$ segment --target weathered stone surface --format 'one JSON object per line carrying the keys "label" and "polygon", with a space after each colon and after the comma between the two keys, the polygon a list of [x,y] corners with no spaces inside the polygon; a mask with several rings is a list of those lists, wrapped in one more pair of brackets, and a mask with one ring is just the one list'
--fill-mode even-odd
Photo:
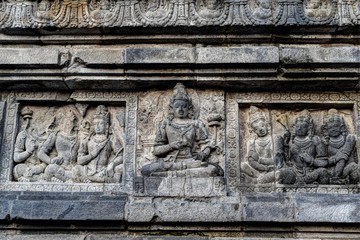
{"label": "weathered stone surface", "polygon": [[267,46],[261,47],[247,46],[245,47],[213,47],[203,48],[201,47],[196,49],[197,59],[196,63],[203,64],[221,64],[226,63],[251,64],[277,64],[279,61],[279,49],[275,46]]}
{"label": "weathered stone surface", "polygon": [[259,221],[272,222],[293,222],[295,215],[295,208],[293,200],[291,197],[284,194],[273,194],[260,193],[256,194],[247,194],[242,197],[243,208],[243,221],[248,222],[255,222]]}
{"label": "weathered stone surface", "polygon": [[158,222],[234,222],[241,221],[242,215],[242,209],[238,199],[234,198],[226,198],[222,200],[221,198],[197,199],[192,199],[156,198],[154,200],[155,216]]}
{"label": "weathered stone surface", "polygon": [[280,61],[286,64],[308,64],[308,65],[332,63],[339,64],[350,64],[352,63],[358,65],[360,61],[360,51],[359,47],[355,45],[341,46],[323,46],[307,45],[303,46],[289,45],[281,45],[280,48]]}
{"label": "weathered stone surface", "polygon": [[195,59],[194,49],[187,47],[182,48],[176,47],[168,47],[160,46],[162,47],[140,48],[130,48],[126,49],[125,56],[125,63],[130,64],[171,64],[187,64],[194,63]]}
{"label": "weathered stone surface", "polygon": [[357,198],[360,195],[338,195],[314,194],[308,194],[304,195],[296,194],[293,196],[295,203],[296,210],[295,221],[298,222],[321,222],[344,223],[356,223],[360,221],[360,217],[358,213],[360,206]]}
{"label": "weathered stone surface", "polygon": [[2,56],[0,60],[0,65],[40,65],[38,66],[46,65],[59,66],[59,59],[60,49],[53,47],[42,47],[34,46],[32,47],[20,47],[15,49],[13,48],[6,48],[4,47],[0,48],[0,55]]}
{"label": "weathered stone surface", "polygon": [[103,46],[105,47],[95,47],[97,48],[91,47],[75,47],[71,49],[71,54],[73,58],[78,58],[85,64],[88,66],[97,65],[121,65],[125,63],[124,59],[125,49],[123,48],[109,47]]}
{"label": "weathered stone surface", "polygon": [[116,220],[125,220],[125,204],[127,200],[127,197],[121,196],[108,196],[106,199],[101,196],[95,196],[93,197],[72,195],[68,196],[60,195],[52,195],[48,196],[45,194],[38,193],[37,195],[31,195],[24,199],[20,198],[12,202],[12,208],[8,218],[15,219],[38,220]]}
{"label": "weathered stone surface", "polygon": [[[67,28],[121,27],[133,27],[144,26],[157,27],[180,26],[251,26],[255,25],[259,26],[300,25],[322,25],[326,24],[330,26],[352,25],[358,23],[358,7],[354,1],[342,1],[306,2],[288,0],[279,2],[238,2],[234,0],[223,2],[207,2],[205,6],[192,1],[188,2],[179,1],[167,2],[161,5],[157,1],[146,4],[132,0],[125,3],[116,1],[112,5],[108,2],[98,6],[87,2],[77,2],[73,4],[71,9],[67,7],[68,2],[45,2],[38,4],[29,1],[13,2],[5,2],[6,6],[3,12],[4,17],[0,23],[0,28],[44,28],[48,27]],[[337,5],[342,6],[338,10]]]}

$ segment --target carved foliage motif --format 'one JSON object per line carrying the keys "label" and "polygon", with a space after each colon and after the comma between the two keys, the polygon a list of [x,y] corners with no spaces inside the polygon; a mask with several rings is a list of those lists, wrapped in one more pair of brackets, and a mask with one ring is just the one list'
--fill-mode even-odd
{"label": "carved foliage motif", "polygon": [[298,24],[302,25],[341,24],[358,24],[359,15],[358,2],[351,0],[308,0],[304,1],[298,0],[283,0],[279,1],[265,0],[257,0],[253,1],[245,0],[236,1],[232,0],[221,1],[217,0],[192,0],[188,1],[180,0],[167,1],[163,0],[128,0],[124,1],[106,0],[43,0],[39,2],[33,1],[13,1],[5,0],[0,7],[0,28],[38,28],[47,27],[70,28],[110,27],[137,26],[177,26],[186,25],[190,26],[227,25],[289,25]]}

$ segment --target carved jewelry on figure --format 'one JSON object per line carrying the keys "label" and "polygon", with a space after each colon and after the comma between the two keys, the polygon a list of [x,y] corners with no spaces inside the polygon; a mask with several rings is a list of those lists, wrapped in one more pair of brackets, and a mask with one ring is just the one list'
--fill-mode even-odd
{"label": "carved jewelry on figure", "polygon": [[329,159],[329,165],[328,170],[330,171],[332,178],[330,179],[330,183],[335,184],[354,183],[358,183],[359,179],[359,171],[357,162],[355,158],[355,149],[356,139],[355,135],[349,134],[348,133],[345,122],[343,118],[336,109],[330,109],[327,115],[324,120],[323,131],[324,137],[324,141],[327,147],[327,152]]}
{"label": "carved jewelry on figure", "polygon": [[[118,183],[122,181],[123,165],[123,154],[124,146],[123,133],[122,129],[125,125],[122,117],[126,117],[121,112],[115,117],[119,122],[120,129],[114,132],[110,120],[110,113],[104,105],[97,106],[91,122],[85,116],[89,104],[78,104],[74,106],[70,105],[57,108],[56,114],[52,107],[48,108],[35,107],[40,111],[34,123],[36,127],[30,127],[30,120],[33,116],[33,111],[28,107],[23,108],[21,114],[23,118],[23,128],[19,133],[16,142],[16,147],[14,153],[14,162],[19,163],[13,168],[14,180],[18,181],[51,182],[82,182],[86,183],[95,182],[105,183],[104,182]],[[34,128],[42,128],[47,124],[42,122],[45,119],[41,116],[44,112],[54,114],[51,122],[46,131],[41,134]],[[79,123],[82,118],[81,125]]]}
{"label": "carved jewelry on figure", "polygon": [[208,133],[204,123],[200,120],[195,118],[194,111],[191,98],[188,94],[183,84],[178,83],[174,89],[174,94],[169,105],[169,115],[167,119],[160,124],[156,136],[153,154],[157,157],[153,162],[142,167],[141,171],[143,176],[156,176],[160,177],[175,176],[184,176],[188,174],[195,177],[207,177],[223,175],[223,171],[218,164],[208,162],[209,156],[216,147],[212,145],[208,137]]}

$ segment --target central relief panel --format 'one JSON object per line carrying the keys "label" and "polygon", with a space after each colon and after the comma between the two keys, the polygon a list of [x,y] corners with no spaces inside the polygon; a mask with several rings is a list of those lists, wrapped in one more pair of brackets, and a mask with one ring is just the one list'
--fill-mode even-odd
{"label": "central relief panel", "polygon": [[137,194],[160,196],[216,196],[225,194],[224,171],[225,160],[224,147],[224,94],[220,91],[195,91],[186,89],[184,85],[179,83],[172,91],[145,93],[139,96],[138,127],[138,144],[136,165],[135,190]]}

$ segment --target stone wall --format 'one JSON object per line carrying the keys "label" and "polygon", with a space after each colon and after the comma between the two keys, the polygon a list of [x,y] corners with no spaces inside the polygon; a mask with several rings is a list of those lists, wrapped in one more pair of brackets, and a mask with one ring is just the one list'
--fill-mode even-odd
{"label": "stone wall", "polygon": [[138,0],[20,1],[2,0],[0,4],[0,202],[1,239],[263,239],[292,238],[315,239],[359,239],[360,214],[359,121],[360,100],[359,87],[360,57],[359,38],[360,2],[353,0],[283,0],[279,1],[215,0]]}

